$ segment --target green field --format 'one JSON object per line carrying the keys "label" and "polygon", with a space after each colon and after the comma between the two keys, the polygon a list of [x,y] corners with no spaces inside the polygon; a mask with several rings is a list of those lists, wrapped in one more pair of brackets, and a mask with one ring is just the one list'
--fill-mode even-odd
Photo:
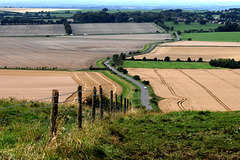
{"label": "green field", "polygon": [[201,25],[198,23],[192,22],[188,25],[187,26],[184,22],[180,22],[178,23],[180,24],[176,25],[172,22],[165,22],[164,24],[169,27],[173,26],[174,28],[174,30],[180,30],[182,32],[185,30],[191,30],[196,29],[194,30],[199,30],[203,29],[204,30],[215,29],[220,26],[222,26],[217,24],[208,23],[205,25]]}
{"label": "green field", "polygon": [[210,33],[184,33],[181,35],[181,39],[184,40],[188,40],[188,38],[192,38],[192,41],[211,41],[228,42],[240,42],[240,32],[212,32]]}
{"label": "green field", "polygon": [[166,69],[218,69],[218,67],[213,67],[208,64],[210,63],[202,62],[174,62],[156,61],[124,61],[123,67],[126,68],[149,68]]}
{"label": "green field", "polygon": [[[72,105],[70,106],[60,106],[59,111],[60,116],[57,121],[58,128],[56,138],[49,143],[49,121],[50,108],[41,110],[7,120],[1,121],[0,125],[1,129],[0,150],[0,158],[3,159],[96,159],[238,159],[240,156],[240,130],[239,126],[240,118],[240,112],[212,112],[204,111],[194,112],[190,111],[182,112],[175,112],[164,114],[153,112],[149,112],[142,110],[134,110],[130,113],[125,114],[114,114],[114,116],[107,116],[102,120],[98,120],[92,124],[88,118],[92,114],[88,108],[84,108],[84,124],[82,129],[78,131],[76,122],[77,118],[77,106]],[[13,116],[17,114],[35,109],[47,105],[39,103],[31,103],[31,104],[16,108],[4,109],[0,114],[2,119]],[[18,102],[14,100],[0,100],[0,108],[8,107],[20,103],[25,101]]]}

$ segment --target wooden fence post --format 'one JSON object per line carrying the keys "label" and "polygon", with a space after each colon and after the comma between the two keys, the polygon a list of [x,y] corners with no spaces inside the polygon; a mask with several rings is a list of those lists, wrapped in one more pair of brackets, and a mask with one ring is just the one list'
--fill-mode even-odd
{"label": "wooden fence post", "polygon": [[92,118],[91,122],[93,123],[95,120],[96,108],[95,104],[96,100],[96,88],[95,86],[93,90],[92,103]]}
{"label": "wooden fence post", "polygon": [[79,103],[77,115],[78,117],[78,129],[81,129],[82,127],[82,86],[78,86],[78,103]]}
{"label": "wooden fence post", "polygon": [[114,111],[113,110],[113,91],[111,91],[110,94],[110,112]]}
{"label": "wooden fence post", "polygon": [[114,112],[117,112],[118,109],[117,104],[117,94],[115,94],[115,103]]}
{"label": "wooden fence post", "polygon": [[122,105],[123,107],[123,102],[122,104],[123,98],[121,94],[120,99],[120,112],[124,111],[123,110]]}
{"label": "wooden fence post", "polygon": [[100,118],[103,118],[103,103],[102,105],[103,99],[103,91],[101,85],[99,85],[100,94],[99,99],[99,103],[100,107],[99,105],[100,111]]}
{"label": "wooden fence post", "polygon": [[126,98],[124,98],[124,113],[126,113]]}
{"label": "wooden fence post", "polygon": [[53,90],[52,93],[52,105],[53,103],[51,114],[50,130],[50,137],[49,142],[50,142],[52,138],[56,135],[57,127],[57,122],[56,124],[58,112],[58,107],[59,91],[57,90]]}

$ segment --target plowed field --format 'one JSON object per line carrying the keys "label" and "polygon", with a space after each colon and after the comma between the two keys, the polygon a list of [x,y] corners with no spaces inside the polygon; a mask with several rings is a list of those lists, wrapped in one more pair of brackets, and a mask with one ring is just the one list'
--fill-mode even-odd
{"label": "plowed field", "polygon": [[91,65],[95,67],[95,62],[100,59],[118,53],[119,54],[123,52],[135,51],[143,48],[145,44],[152,42],[153,41],[148,41],[140,40],[142,41],[133,40],[135,41],[123,40],[104,40],[69,38],[33,37],[12,37],[8,38],[0,38],[0,68],[4,68],[5,66],[9,68],[24,67],[34,68],[41,67],[64,69],[76,70],[77,69],[88,69]]}
{"label": "plowed field", "polygon": [[74,35],[83,34],[104,34],[129,33],[156,33],[156,31],[161,32],[163,32],[162,31],[154,26],[150,23],[90,23],[86,24],[71,24],[72,30]]}
{"label": "plowed field", "polygon": [[[11,70],[0,70],[0,98],[6,98],[13,97],[19,99],[37,100],[42,98],[51,97],[52,89],[57,89],[60,93],[60,101],[73,100],[77,98],[77,93],[71,94],[77,90],[77,86],[80,85],[83,87],[83,97],[89,96],[92,92],[94,85],[98,90],[99,85],[102,85],[104,92],[108,95],[111,90],[113,90],[114,94],[120,94],[122,90],[121,86],[104,75],[100,73],[94,72],[78,72],[46,71],[33,71]],[[51,98],[44,100],[50,102]]]}
{"label": "plowed field", "polygon": [[149,80],[154,90],[157,95],[165,99],[159,102],[159,108],[164,112],[179,111],[184,110],[194,110],[199,111],[203,110],[216,111],[233,111],[240,110],[240,70],[182,70],[160,69],[137,69],[128,69],[130,75],[140,75],[141,80]]}
{"label": "plowed field", "polygon": [[0,25],[0,36],[26,36],[43,35],[61,35],[66,33],[64,27],[64,25],[60,24],[54,24],[50,25]]}

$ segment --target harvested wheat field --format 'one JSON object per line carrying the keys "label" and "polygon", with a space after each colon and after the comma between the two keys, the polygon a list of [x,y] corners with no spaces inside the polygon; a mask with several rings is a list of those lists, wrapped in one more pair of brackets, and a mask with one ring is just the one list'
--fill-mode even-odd
{"label": "harvested wheat field", "polygon": [[157,95],[164,98],[164,100],[160,101],[158,105],[161,111],[165,112],[193,110],[196,111],[208,110],[211,111],[233,111],[240,110],[240,70],[192,70],[188,69],[184,70],[160,69],[132,69],[128,69],[129,74],[134,75],[139,75],[141,78],[141,80],[149,80],[152,87]]}
{"label": "harvested wheat field", "polygon": [[182,47],[186,46],[199,47],[203,46],[201,47],[240,47],[240,42],[220,42],[204,41],[176,41],[178,42],[168,43],[161,44],[161,46],[169,46]]}
{"label": "harvested wheat field", "polygon": [[[101,84],[104,91],[107,96],[112,89],[114,93],[119,94],[123,91],[122,90],[121,86],[104,75],[100,73],[96,72],[77,72],[55,71],[49,71],[17,70],[0,70],[0,98],[7,98],[12,97],[18,99],[37,100],[48,97],[51,97],[52,92],[53,88],[59,90],[60,94],[60,102],[67,100],[73,100],[77,98],[77,93],[72,93],[78,90],[77,89],[78,85],[81,85],[83,88],[83,97],[89,96],[92,92],[94,86],[98,88]],[[50,98],[46,99],[43,101],[49,101],[52,99]]]}
{"label": "harvested wheat field", "polygon": [[145,44],[152,42],[153,41],[139,41],[117,40],[98,40],[69,38],[41,37],[6,37],[4,38],[0,38],[0,58],[0,68],[5,68],[5,66],[8,68],[24,67],[33,68],[35,69],[41,67],[53,68],[74,70],[79,69],[87,69],[91,66],[96,67],[95,62],[98,60],[117,53],[118,54],[137,50],[142,49]]}
{"label": "harvested wheat field", "polygon": [[65,33],[64,25],[60,24],[53,24],[49,25],[0,25],[0,36],[30,36],[47,35],[65,35],[66,31]]}
{"label": "harvested wheat field", "polygon": [[158,47],[148,54],[141,55],[139,56],[134,56],[136,57],[134,58],[141,59],[144,57],[149,58],[147,59],[152,59],[156,57],[159,59],[163,59],[167,56],[168,56],[172,59],[170,60],[175,60],[178,58],[179,58],[186,61],[189,56],[192,60],[198,60],[199,57],[202,57],[204,61],[210,61],[211,59],[226,58],[233,58],[238,61],[240,60],[240,47]]}
{"label": "harvested wheat field", "polygon": [[164,32],[150,23],[88,23],[86,24],[71,24],[72,30],[74,35],[87,34],[109,34],[128,33],[156,33],[156,31],[160,32]]}

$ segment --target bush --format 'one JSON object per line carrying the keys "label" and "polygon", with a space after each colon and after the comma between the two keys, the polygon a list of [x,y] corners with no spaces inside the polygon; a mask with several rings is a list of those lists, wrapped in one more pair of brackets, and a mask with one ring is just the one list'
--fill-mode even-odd
{"label": "bush", "polygon": [[145,61],[148,59],[145,57],[143,57],[142,60]]}
{"label": "bush", "polygon": [[120,72],[123,72],[124,68],[123,70],[123,67],[119,67],[116,69]]}
{"label": "bush", "polygon": [[164,61],[170,61],[170,57],[168,56],[167,55],[164,59]]}
{"label": "bush", "polygon": [[203,58],[200,57],[197,61],[198,62],[203,62]]}
{"label": "bush", "polygon": [[123,69],[123,74],[128,74],[128,73],[127,69]]}
{"label": "bush", "polygon": [[133,75],[133,79],[138,80],[140,80],[140,76],[139,75],[135,75],[134,77]]}
{"label": "bush", "polygon": [[187,62],[192,62],[191,58],[189,56],[187,59]]}
{"label": "bush", "polygon": [[179,62],[181,61],[180,58],[177,58],[176,61]]}
{"label": "bush", "polygon": [[149,85],[151,83],[148,81],[144,80],[143,83],[145,85]]}

